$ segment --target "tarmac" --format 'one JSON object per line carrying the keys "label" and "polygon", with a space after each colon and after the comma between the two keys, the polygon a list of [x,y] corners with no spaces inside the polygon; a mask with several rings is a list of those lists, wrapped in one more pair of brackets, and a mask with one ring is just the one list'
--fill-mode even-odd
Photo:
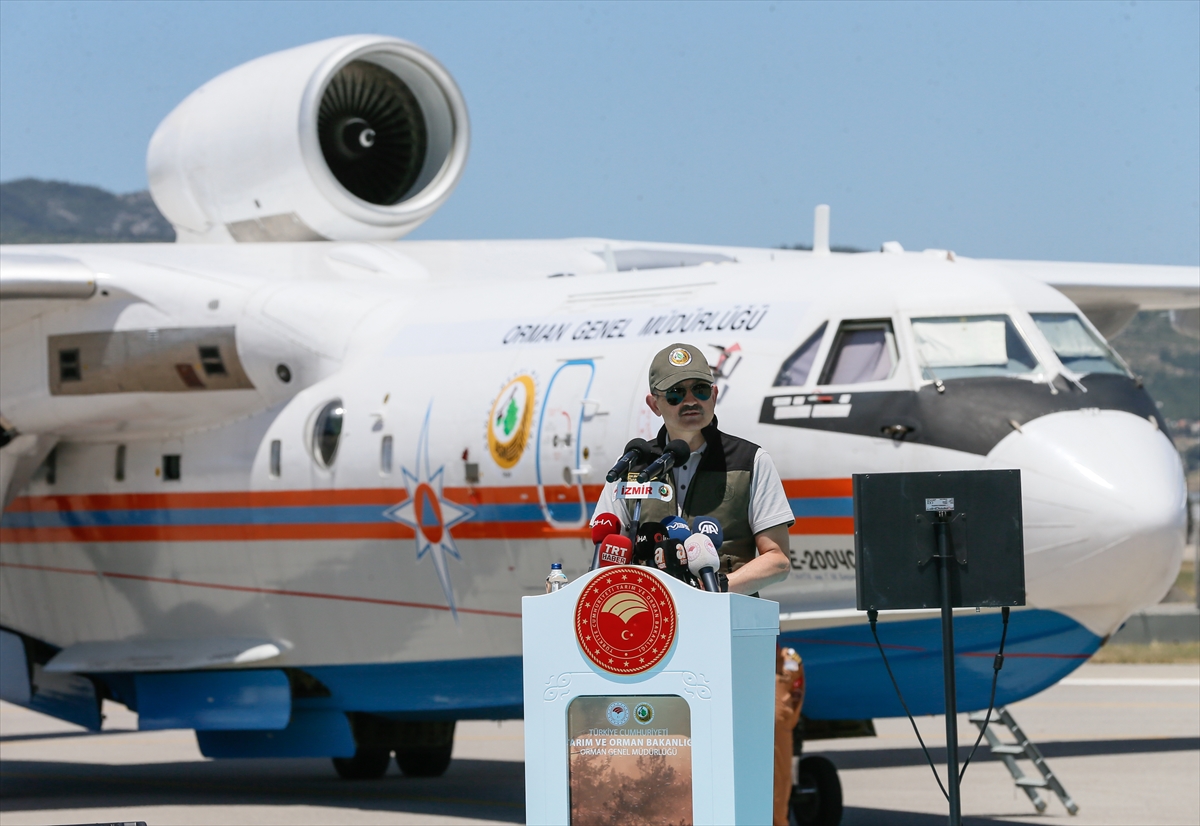
{"label": "tarmac", "polygon": [[[0,703],[0,826],[144,821],[151,826],[174,824],[503,824],[524,822],[523,730],[520,721],[459,723],[452,766],[441,779],[408,779],[394,767],[382,781],[339,781],[327,759],[209,761],[200,755],[191,731],[137,732],[135,715],[120,706],[106,705],[105,731],[94,734],[16,706]],[[1073,818],[1051,794],[1046,813],[1039,816],[1024,793],[1016,789],[1003,764],[982,746],[967,771],[962,790],[964,821],[969,824],[1200,824],[1200,665],[1085,665],[1060,684],[1009,708],[1081,809]],[[906,719],[876,720],[877,737],[806,743],[806,754],[824,754],[838,766],[844,793],[846,826],[944,825],[947,807]],[[941,717],[923,717],[917,722],[944,775],[944,725]],[[960,745],[965,755],[978,731],[961,716]]]}

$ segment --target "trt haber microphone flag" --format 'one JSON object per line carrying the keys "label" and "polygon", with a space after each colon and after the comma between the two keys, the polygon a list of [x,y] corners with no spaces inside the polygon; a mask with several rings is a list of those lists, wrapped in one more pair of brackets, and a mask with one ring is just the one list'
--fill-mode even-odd
{"label": "trt haber microphone flag", "polygon": [[607,536],[599,547],[599,567],[605,567],[630,564],[633,547],[630,538],[617,533]]}

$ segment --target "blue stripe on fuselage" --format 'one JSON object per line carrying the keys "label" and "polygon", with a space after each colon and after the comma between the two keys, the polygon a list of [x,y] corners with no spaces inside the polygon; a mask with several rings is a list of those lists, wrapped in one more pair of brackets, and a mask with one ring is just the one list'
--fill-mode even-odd
{"label": "blue stripe on fuselage", "polygon": [[[299,667],[329,688],[329,697],[294,698],[294,709],[370,712],[396,719],[511,719],[523,717],[522,665],[519,656],[422,662]],[[862,719],[904,715],[864,619],[858,624],[782,634],[780,643],[796,647],[803,656],[807,681],[805,715],[813,719]],[[1079,666],[1099,645],[1100,639],[1076,622],[1057,612],[1038,609],[1013,612],[996,699],[997,706],[1016,702],[1049,687]],[[880,623],[879,633],[900,686],[913,714],[937,714],[943,707],[939,619]],[[999,615],[991,614],[955,617],[956,663],[959,710],[968,711],[984,708],[988,702],[993,660],[1002,627]],[[121,698],[120,684],[128,675],[98,675]]]}
{"label": "blue stripe on fuselage", "polygon": [[814,516],[829,517],[853,517],[853,499],[849,497],[808,497],[789,499],[789,504],[793,513],[796,517],[810,517]]}
{"label": "blue stripe on fuselage", "polygon": [[[848,626],[782,633],[779,643],[796,648],[803,658],[807,682],[804,714],[811,719],[861,719],[904,715],[871,634],[865,613],[860,622]],[[1047,688],[1081,665],[1100,646],[1101,639],[1073,620],[1057,612],[1037,609],[1012,612],[1003,667],[998,681],[996,705],[1013,703]],[[914,715],[944,713],[940,618],[878,623],[878,633],[908,706]],[[998,614],[955,616],[954,623],[958,708],[962,712],[986,708],[993,674],[992,666],[1003,626]]]}
{"label": "blue stripe on fuselage", "polygon": [[[102,510],[24,511],[4,513],[0,525],[15,529],[93,527],[121,527],[211,525],[351,524],[389,522],[383,514],[386,508],[376,505],[325,505],[307,506],[116,509]],[[475,522],[541,522],[545,518],[537,503],[472,505]],[[852,498],[844,497],[795,498],[788,501],[795,516],[853,516]],[[560,518],[578,518],[578,505],[571,503],[550,503],[550,507],[565,509]]]}

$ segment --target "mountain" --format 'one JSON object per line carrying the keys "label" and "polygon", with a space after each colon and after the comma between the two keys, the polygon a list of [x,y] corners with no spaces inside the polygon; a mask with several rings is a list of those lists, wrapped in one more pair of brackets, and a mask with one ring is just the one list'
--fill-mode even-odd
{"label": "mountain", "polygon": [[1148,391],[1157,402],[1165,418],[1175,423],[1178,419],[1200,420],[1200,341],[1181,334],[1172,328],[1166,312],[1147,311],[1139,313],[1110,343],[1125,359],[1136,374],[1141,375]]}
{"label": "mountain", "polygon": [[0,244],[35,243],[162,242],[175,241],[174,230],[159,211],[146,191],[117,195],[96,187],[28,178],[0,183]]}

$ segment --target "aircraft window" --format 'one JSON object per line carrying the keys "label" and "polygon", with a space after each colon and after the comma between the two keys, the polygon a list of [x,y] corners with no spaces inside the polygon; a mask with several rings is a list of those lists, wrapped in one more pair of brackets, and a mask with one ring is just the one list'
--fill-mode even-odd
{"label": "aircraft window", "polygon": [[205,375],[227,375],[227,371],[223,363],[219,347],[215,346],[199,346],[198,350]]}
{"label": "aircraft window", "polygon": [[827,322],[823,322],[817,330],[784,362],[775,381],[774,386],[799,387],[805,384],[812,367],[827,326]]}
{"label": "aircraft window", "polygon": [[181,456],[177,454],[162,456],[163,468],[163,481],[177,481],[181,479]]}
{"label": "aircraft window", "polygon": [[270,446],[269,467],[270,476],[278,478],[281,474],[281,440],[271,440]]}
{"label": "aircraft window", "polygon": [[318,414],[314,427],[313,438],[314,455],[323,466],[330,467],[335,459],[342,430],[344,411],[341,400],[334,400],[325,405]]}
{"label": "aircraft window", "polygon": [[126,460],[127,450],[126,445],[121,444],[116,447],[114,477],[116,481],[124,481],[126,477]]}
{"label": "aircraft window", "polygon": [[1077,373],[1113,373],[1127,375],[1126,370],[1114,352],[1088,328],[1076,314],[1069,313],[1030,314],[1064,366]]}
{"label": "aircraft window", "polygon": [[59,350],[60,381],[81,381],[81,376],[80,353],[78,348]]}
{"label": "aircraft window", "polygon": [[381,441],[380,464],[381,473],[385,474],[391,474],[393,466],[393,438],[390,434],[383,437]]}
{"label": "aircraft window", "polygon": [[1039,364],[1006,314],[984,316],[921,318],[912,318],[912,327],[924,378],[932,380],[955,378],[1025,375],[1035,371]]}
{"label": "aircraft window", "polygon": [[849,321],[841,323],[819,384],[824,385],[838,385],[863,383],[884,380],[890,377],[898,360],[894,334],[891,322],[887,320],[873,321]]}

